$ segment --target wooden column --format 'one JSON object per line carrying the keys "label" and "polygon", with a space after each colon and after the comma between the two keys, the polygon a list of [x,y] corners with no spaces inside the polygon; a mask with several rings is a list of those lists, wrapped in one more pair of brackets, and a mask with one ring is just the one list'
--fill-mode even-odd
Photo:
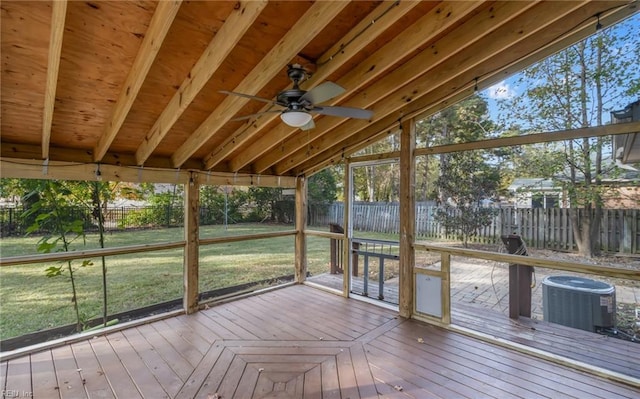
{"label": "wooden column", "polygon": [[191,171],[189,181],[185,186],[185,194],[184,229],[185,239],[183,275],[184,277],[184,293],[183,306],[186,313],[189,314],[197,311],[198,307],[199,286],[198,285],[199,261],[199,193],[198,174]]}
{"label": "wooden column", "polygon": [[350,206],[352,191],[352,186],[350,165],[347,159],[344,163],[344,188],[343,195],[344,199],[343,202],[344,206],[343,223],[344,228],[343,253],[343,297],[349,297],[352,266],[350,264],[352,261],[351,250],[352,246],[349,240],[349,232],[351,231],[350,220],[350,214],[349,210]]}
{"label": "wooden column", "polygon": [[441,254],[441,302],[442,310],[441,321],[445,324],[449,324],[451,323],[450,282],[450,272],[451,254],[443,252]]}
{"label": "wooden column", "polygon": [[400,221],[399,298],[399,312],[402,317],[410,318],[414,307],[414,294],[413,271],[415,263],[415,256],[413,246],[415,238],[415,158],[414,154],[415,146],[415,123],[413,119],[401,123],[400,177]]}
{"label": "wooden column", "polygon": [[306,280],[307,270],[306,239],[304,232],[307,224],[307,193],[306,178],[303,176],[299,176],[296,181],[295,211],[296,225],[295,248],[295,279],[298,284],[302,283]]}

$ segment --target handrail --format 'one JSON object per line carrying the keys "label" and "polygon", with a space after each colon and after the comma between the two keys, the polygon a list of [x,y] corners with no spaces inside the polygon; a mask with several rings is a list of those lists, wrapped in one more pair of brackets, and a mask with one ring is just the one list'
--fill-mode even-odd
{"label": "handrail", "polygon": [[233,242],[253,240],[269,238],[275,238],[284,236],[295,235],[297,231],[293,230],[288,230],[284,231],[264,233],[260,233],[245,235],[237,235],[221,237],[205,238],[199,239],[199,245],[208,245],[222,243],[228,243]]}
{"label": "handrail", "polygon": [[394,246],[399,246],[399,242],[398,241],[386,240],[377,239],[359,238],[353,238],[352,240],[353,242],[364,243],[378,244]]}
{"label": "handrail", "polygon": [[338,233],[328,232],[324,231],[312,230],[305,229],[304,234],[311,236],[315,236],[327,238],[332,239],[343,240],[344,238],[344,234]]}
{"label": "handrail", "polygon": [[488,260],[524,265],[542,267],[550,269],[566,271],[592,274],[610,277],[627,279],[636,281],[640,281],[640,271],[636,270],[616,268],[612,267],[593,265],[577,262],[539,258],[529,256],[525,256],[506,254],[477,250],[458,248],[428,244],[417,242],[413,244],[414,250],[422,250],[442,253],[443,252],[451,255],[464,256]]}
{"label": "handrail", "polygon": [[175,242],[156,244],[147,244],[109,248],[105,248],[67,252],[60,252],[47,254],[27,255],[0,258],[0,267],[21,265],[54,261],[65,261],[83,258],[89,258],[127,254],[142,252],[150,252],[169,249],[184,248],[186,241],[177,241]]}
{"label": "handrail", "polygon": [[[55,262],[99,257],[129,254],[134,253],[151,252],[170,249],[185,248],[186,240],[173,242],[154,244],[147,244],[109,248],[103,248],[77,251],[67,252],[61,252],[46,254],[26,255],[0,258],[0,267],[21,265],[39,263],[55,261]],[[286,231],[233,236],[199,239],[200,245],[206,245],[268,238],[272,238],[297,234],[295,230],[288,230]]]}

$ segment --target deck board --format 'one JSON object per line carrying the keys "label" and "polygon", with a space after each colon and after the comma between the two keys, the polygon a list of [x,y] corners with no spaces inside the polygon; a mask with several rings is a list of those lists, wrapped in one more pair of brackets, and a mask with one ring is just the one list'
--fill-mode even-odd
{"label": "deck board", "polygon": [[180,378],[167,362],[158,354],[154,347],[150,345],[137,329],[127,329],[122,332],[130,344],[149,370],[155,377],[159,384],[168,393],[170,397],[174,397],[183,385],[183,382]]}
{"label": "deck board", "polygon": [[88,341],[84,341],[72,345],[72,349],[80,372],[85,383],[84,387],[89,397],[104,398],[115,398],[114,394],[100,365],[91,346]]}
{"label": "deck board", "polygon": [[[38,397],[210,398],[216,393],[226,399],[311,398],[537,398],[542,397],[593,398],[635,398],[640,396],[640,389],[575,370],[434,326],[397,317],[395,312],[366,303],[348,299],[306,286],[293,286],[212,307],[192,315],[183,315],[14,359],[0,364],[7,388],[30,392],[32,378],[42,384]],[[71,389],[56,389],[63,381],[70,383]],[[626,362],[635,353],[629,352],[620,358]],[[602,351],[620,355],[614,347]]]}
{"label": "deck board", "polygon": [[31,371],[30,358],[27,356],[8,363],[6,374],[6,386],[5,391],[12,393],[32,392]]}
{"label": "deck board", "polygon": [[145,325],[138,328],[139,333],[143,336],[178,376],[183,383],[193,371],[193,366],[168,342],[162,337],[152,325]]}
{"label": "deck board", "polygon": [[[56,390],[57,386],[56,374],[51,353],[50,351],[48,351],[32,354],[30,358],[31,365],[32,381],[36,381],[38,383],[33,384],[33,397],[56,397]],[[104,396],[107,398],[110,396]],[[104,392],[109,392],[109,390]]]}
{"label": "deck board", "polygon": [[[452,323],[476,330],[535,348],[543,350],[575,360],[631,376],[640,378],[640,344],[551,323],[521,317],[515,321],[501,314],[456,303],[452,310]],[[628,353],[635,353],[639,355],[631,358]]]}
{"label": "deck board", "polygon": [[118,357],[143,397],[148,398],[169,398],[168,394],[162,387],[159,382],[147,367],[133,347],[129,343],[122,333],[117,333],[110,337],[109,341],[115,353]]}
{"label": "deck board", "polygon": [[[91,345],[96,356],[113,392],[116,397],[137,398],[142,398],[141,394],[138,390],[134,382],[123,365],[120,359],[114,351],[110,343],[112,336],[107,337],[100,337],[90,341]],[[56,357],[54,349],[54,360]],[[115,335],[114,339],[118,339]]]}

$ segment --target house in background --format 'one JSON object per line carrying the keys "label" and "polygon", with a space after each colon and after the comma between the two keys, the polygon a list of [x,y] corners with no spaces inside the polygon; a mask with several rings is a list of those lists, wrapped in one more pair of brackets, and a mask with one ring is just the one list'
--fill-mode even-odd
{"label": "house in background", "polygon": [[[516,178],[507,189],[512,195],[511,204],[516,208],[568,208],[569,204],[568,195],[558,181],[541,178]],[[640,172],[627,171],[620,178],[603,180],[602,184],[605,188],[603,192],[603,207],[607,209],[640,209]]]}
{"label": "house in background", "polygon": [[[636,163],[640,163],[640,140],[639,136],[640,132],[635,132],[622,135],[617,135],[612,137],[616,162],[620,166],[626,169],[635,170],[631,164]],[[625,109],[611,112],[612,123],[622,123],[640,120],[640,100],[628,105]]]}
{"label": "house in background", "polygon": [[553,180],[542,178],[516,178],[507,189],[513,196],[512,204],[516,208],[549,208],[560,207],[564,208],[568,207],[568,199],[562,189]]}

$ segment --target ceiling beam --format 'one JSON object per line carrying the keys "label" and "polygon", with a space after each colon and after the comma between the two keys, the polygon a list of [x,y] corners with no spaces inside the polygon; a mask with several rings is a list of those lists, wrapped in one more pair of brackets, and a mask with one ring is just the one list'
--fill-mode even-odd
{"label": "ceiling beam", "polygon": [[415,155],[431,155],[480,149],[489,149],[522,145],[570,140],[591,137],[598,137],[631,133],[640,131],[640,121],[566,130],[559,131],[527,134],[518,136],[489,139],[470,142],[451,144],[428,147],[415,150]]}
{"label": "ceiling beam", "polygon": [[[12,178],[98,181],[131,182],[183,184],[188,183],[193,175],[190,170],[175,170],[148,168],[148,167],[107,165],[99,163],[86,163],[51,161],[44,168],[42,161],[0,157],[0,168],[3,172],[3,177]],[[203,185],[253,186],[292,188],[296,186],[296,178],[284,176],[271,176],[236,173],[204,172],[193,172],[200,176],[198,181]]]}
{"label": "ceiling beam", "polygon": [[[539,32],[545,25],[540,23],[551,18],[555,19],[580,6],[575,3],[562,3],[553,11],[543,5],[538,4],[523,14],[513,10],[514,6],[520,9],[526,8],[525,4],[510,2],[502,4],[505,11],[502,18],[497,18],[492,14],[488,16],[481,13],[484,18],[480,21],[470,21],[436,43],[369,88],[372,92],[378,90],[384,95],[373,107],[375,114],[374,123],[390,114],[396,115],[396,119],[403,115],[399,111],[419,97],[426,96],[436,88],[445,85],[452,88],[447,82],[456,76],[473,70],[486,61],[492,59],[510,47],[515,42],[521,41]],[[283,174],[310,159],[371,125],[367,121],[349,120],[329,135],[325,134],[289,156],[274,167],[275,174]],[[496,7],[495,14],[501,10]]]}
{"label": "ceiling beam", "polygon": [[[255,94],[267,84],[293,58],[319,33],[349,4],[348,0],[338,2],[316,2],[309,9],[273,48],[254,68],[233,91],[249,94]],[[179,167],[205,143],[245,105],[248,99],[243,97],[235,96],[228,96],[173,154],[172,158],[175,167]],[[236,145],[233,141],[226,145]]]}
{"label": "ceiling beam", "polygon": [[[418,20],[399,36],[393,39],[336,82],[352,92],[381,75],[403,58],[453,26],[470,13],[475,11],[482,3],[478,2],[449,2],[435,8]],[[278,126],[255,144],[274,149],[255,162],[254,171],[261,173],[287,156],[304,147],[307,143],[316,139],[327,132],[346,122],[343,118],[324,117],[318,121],[315,128],[292,138],[289,136],[297,131],[284,126]],[[387,83],[376,83],[374,89],[370,88],[346,103],[341,105],[359,108],[367,108],[383,97],[387,95],[389,91],[397,87],[399,81],[385,76],[380,80]],[[412,62],[413,68],[408,74],[414,77],[420,74],[428,65]],[[479,14],[485,18],[475,18],[479,23],[493,16],[491,9]],[[525,7],[519,5],[511,8],[518,10]],[[441,52],[439,57],[447,57],[446,53]],[[471,41],[474,35],[468,35]],[[410,68],[404,67],[405,71]]]}
{"label": "ceiling beam", "polygon": [[[404,118],[417,117],[417,119],[431,115],[472,95],[475,90],[475,85],[470,74],[462,75],[450,82],[445,86],[441,86],[427,96],[416,98],[403,109],[401,114],[392,114],[382,119],[356,134],[347,140],[337,143],[322,154],[310,159],[294,170],[294,174],[302,174],[309,175],[317,172],[330,165],[339,163],[343,159],[351,154],[364,148],[391,134],[396,127],[400,115]],[[593,34],[595,30],[596,19],[595,15],[600,13],[600,21],[605,27],[614,24],[636,12],[635,8],[631,4],[627,7],[621,2],[622,7],[615,9],[611,9],[611,3],[589,3],[583,8],[573,13],[568,20],[574,21],[575,25],[557,22],[547,29],[545,45],[532,46],[529,52],[524,56],[484,74],[478,81],[477,85],[480,90],[487,88],[539,61]],[[452,92],[450,87],[458,87]]]}
{"label": "ceiling beam", "polygon": [[220,66],[256,19],[267,4],[266,0],[254,1],[242,2],[240,8],[234,9],[191,70],[188,75],[147,134],[136,152],[136,163],[142,166],[182,114]]}
{"label": "ceiling beam", "polygon": [[52,7],[51,28],[49,45],[48,64],[46,76],[45,97],[43,117],[42,140],[42,159],[49,159],[49,149],[53,116],[58,78],[60,60],[66,16],[67,4],[66,0],[52,2]]}
{"label": "ceiling beam", "polygon": [[135,59],[122,88],[105,129],[94,149],[94,161],[98,162],[102,160],[119,131],[127,116],[150,69],[180,7],[182,0],[159,2],[150,23]]}
{"label": "ceiling beam", "polygon": [[[326,79],[359,52],[420,3],[416,1],[406,1],[388,0],[383,2],[341,39],[337,42],[317,60],[317,68],[312,77],[303,83],[302,88],[308,91]],[[229,165],[230,170],[235,172],[243,168],[275,146],[284,137],[292,134],[297,130],[283,124],[263,135],[262,130],[279,117],[279,114],[267,114],[255,120],[251,120],[244,124],[231,135],[238,143],[247,141],[254,137],[259,136],[257,140],[230,160]],[[213,153],[206,159],[206,167],[211,168],[222,161],[237,147],[223,146],[221,150]],[[267,111],[272,105],[267,105],[258,112]],[[273,130],[283,131],[283,133],[277,133]],[[349,90],[355,89],[349,86]]]}
{"label": "ceiling beam", "polygon": [[[93,153],[91,149],[87,149],[60,147],[51,146],[49,153],[49,160],[69,162],[93,163]],[[24,159],[39,159],[40,151],[40,145],[22,144],[7,142],[2,142],[0,146],[0,156],[9,158]],[[130,153],[107,152],[100,162],[101,164],[123,166],[132,166],[137,167],[135,160],[135,155]],[[147,161],[144,167],[156,168],[173,169],[170,157],[166,156],[152,156]],[[198,170],[202,170],[202,160],[198,159],[191,159],[183,165],[182,169]]]}

